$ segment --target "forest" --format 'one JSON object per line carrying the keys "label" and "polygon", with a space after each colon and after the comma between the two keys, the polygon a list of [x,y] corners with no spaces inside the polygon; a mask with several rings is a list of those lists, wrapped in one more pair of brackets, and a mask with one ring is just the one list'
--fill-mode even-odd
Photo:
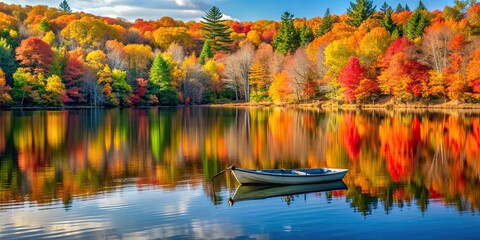
{"label": "forest", "polygon": [[137,19],[133,23],[123,19],[98,16],[82,12],[72,12],[67,1],[63,0],[57,8],[40,5],[28,6],[0,3],[0,107],[95,106],[165,106],[236,102],[271,102],[279,104],[326,100],[338,103],[374,103],[380,99],[388,99],[391,103],[480,102],[480,4],[475,0],[455,0],[453,6],[446,6],[441,10],[428,11],[421,1],[414,8],[407,5],[389,6],[386,2],[380,6],[374,6],[371,0],[355,0],[343,15],[331,14],[329,9],[319,9],[321,16],[310,19],[297,18],[290,12],[279,13],[282,21],[264,20],[238,22],[233,20],[224,20],[222,11],[215,6],[206,12],[202,20],[185,22],[161,15],[158,20]]}

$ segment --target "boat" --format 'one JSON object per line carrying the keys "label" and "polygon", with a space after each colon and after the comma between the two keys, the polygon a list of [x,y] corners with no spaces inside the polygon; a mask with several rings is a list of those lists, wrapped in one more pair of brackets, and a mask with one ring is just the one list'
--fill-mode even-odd
{"label": "boat", "polygon": [[280,185],[292,185],[303,184],[322,183],[342,180],[348,171],[348,169],[326,168],[298,169],[275,169],[257,170],[237,168],[232,166],[228,169],[231,170],[234,176],[239,183],[243,185],[275,184]]}
{"label": "boat", "polygon": [[333,181],[335,182],[320,183],[314,184],[292,185],[239,185],[235,191],[234,195],[228,201],[231,206],[236,202],[243,201],[253,200],[268,199],[266,198],[289,196],[304,194],[318,192],[330,191],[339,190],[348,190],[347,186],[345,185],[343,181]]}

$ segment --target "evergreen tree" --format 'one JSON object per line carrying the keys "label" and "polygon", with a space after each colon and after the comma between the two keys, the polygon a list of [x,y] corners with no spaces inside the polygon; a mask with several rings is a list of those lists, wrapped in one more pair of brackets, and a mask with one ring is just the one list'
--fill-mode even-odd
{"label": "evergreen tree", "polygon": [[408,21],[405,25],[404,34],[411,40],[412,40],[418,37],[422,36],[424,28],[426,27],[428,23],[425,16],[420,12],[422,11],[415,11]]}
{"label": "evergreen tree", "polygon": [[281,17],[282,21],[281,25],[276,36],[275,36],[273,41],[273,45],[277,52],[285,54],[289,52],[292,53],[298,48],[300,43],[299,40],[299,34],[293,23],[293,17],[295,16],[287,12],[286,12]]}
{"label": "evergreen tree", "polygon": [[224,22],[226,20],[222,20],[223,15],[217,7],[213,6],[206,14],[203,18],[202,25],[201,29],[204,31],[204,35],[205,39],[209,41],[210,47],[215,54],[216,51],[223,50],[228,51],[228,45],[233,42],[230,38],[229,26],[225,25]]}
{"label": "evergreen tree", "polygon": [[408,5],[409,4],[405,4],[405,9],[406,11],[410,11],[410,9]]}
{"label": "evergreen tree", "polygon": [[394,10],[398,13],[401,12],[405,10],[403,6],[399,3],[397,6],[396,10]]}
{"label": "evergreen tree", "polygon": [[373,2],[372,1],[364,0],[356,0],[356,3],[349,2],[351,6],[347,9],[347,14],[348,18],[345,22],[350,25],[355,27],[359,27],[363,22],[363,21],[367,19],[375,13],[375,10],[376,6],[373,6]]}
{"label": "evergreen tree", "polygon": [[61,11],[68,12],[72,12],[72,11],[69,5],[66,0],[64,0],[59,4],[59,8]]}
{"label": "evergreen tree", "polygon": [[384,15],[387,14],[388,11],[392,11],[392,8],[385,2],[384,2],[381,7],[380,9],[380,13],[381,11]]}
{"label": "evergreen tree", "polygon": [[328,7],[327,9],[322,20],[321,24],[316,33],[317,36],[322,36],[328,32],[333,28],[333,20],[330,14],[330,11]]}
{"label": "evergreen tree", "polygon": [[173,88],[172,79],[169,65],[159,53],[156,57],[152,65],[150,73],[150,82],[158,86],[159,87],[151,87],[153,94],[157,95],[161,105],[174,105],[178,104],[178,99],[176,93]]}
{"label": "evergreen tree", "polygon": [[304,47],[305,46],[309,43],[314,39],[314,35],[312,30],[309,26],[305,25],[299,30],[300,40],[300,46]]}
{"label": "evergreen tree", "polygon": [[390,10],[386,12],[386,14],[383,19],[382,23],[382,27],[383,27],[389,32],[392,34],[397,28],[397,27],[392,18],[392,11]]}
{"label": "evergreen tree", "polygon": [[206,61],[206,58],[212,58],[213,56],[213,54],[210,47],[210,43],[209,40],[205,40],[201,53],[199,57],[199,63],[203,65]]}
{"label": "evergreen tree", "polygon": [[426,8],[422,1],[420,0],[419,3],[418,7],[417,7],[416,11],[419,11],[426,10]]}
{"label": "evergreen tree", "polygon": [[10,45],[8,44],[6,39],[2,38],[0,38],[0,68],[4,71],[5,75],[6,83],[11,86],[13,85],[13,75],[16,70],[16,65],[14,60],[15,58],[12,53],[12,49]]}

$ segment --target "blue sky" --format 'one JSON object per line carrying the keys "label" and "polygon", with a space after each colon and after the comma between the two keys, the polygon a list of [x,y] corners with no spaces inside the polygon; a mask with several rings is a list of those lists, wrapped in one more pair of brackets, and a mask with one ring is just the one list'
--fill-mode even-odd
{"label": "blue sky", "polygon": [[[185,20],[197,20],[213,5],[217,6],[227,17],[243,21],[252,21],[260,19],[265,19],[278,20],[284,11],[288,11],[298,17],[302,17],[311,18],[317,16],[322,16],[327,8],[330,8],[331,12],[337,14],[343,14],[350,5],[350,0],[237,0],[71,0],[67,0],[69,4],[74,11],[82,11],[104,16],[117,17],[122,17],[132,21],[138,18],[149,19],[158,19],[164,16],[170,16],[176,19]],[[36,5],[41,4],[53,7],[57,7],[61,0],[0,0],[7,3],[12,3],[24,5]],[[447,5],[453,5],[454,0],[422,0],[429,10],[441,9]],[[386,2],[395,8],[399,3],[406,4],[412,9],[418,7],[418,0],[387,0]],[[374,4],[377,4],[377,10],[385,0],[374,0]]]}

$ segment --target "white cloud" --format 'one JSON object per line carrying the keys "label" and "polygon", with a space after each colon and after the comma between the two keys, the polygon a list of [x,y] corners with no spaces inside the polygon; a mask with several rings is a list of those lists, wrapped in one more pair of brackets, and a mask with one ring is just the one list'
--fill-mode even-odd
{"label": "white cloud", "polygon": [[[73,11],[81,11],[98,15],[116,18],[117,17],[125,18],[131,21],[133,21],[138,18],[142,18],[148,20],[154,20],[159,19],[164,16],[169,16],[175,19],[187,21],[200,19],[211,6],[211,3],[219,0],[170,0],[152,1],[130,0],[77,0],[68,2]],[[58,7],[60,0],[1,0],[7,3],[11,3],[25,5],[47,5],[51,7]],[[230,19],[228,15],[224,17]]]}

